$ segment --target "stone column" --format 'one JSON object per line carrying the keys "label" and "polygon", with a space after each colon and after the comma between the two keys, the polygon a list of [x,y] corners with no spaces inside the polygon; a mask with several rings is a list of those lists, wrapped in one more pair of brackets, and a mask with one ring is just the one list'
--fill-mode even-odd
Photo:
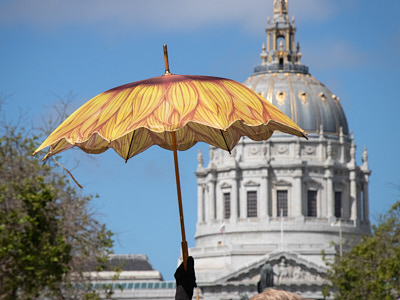
{"label": "stone column", "polygon": [[224,205],[223,194],[219,185],[216,185],[215,197],[216,209],[215,215],[217,220],[223,220],[224,218]]}
{"label": "stone column", "polygon": [[364,211],[364,221],[369,222],[369,188],[368,190],[369,182],[369,176],[371,172],[369,169],[367,159],[368,161],[368,155],[367,150],[364,146],[362,157],[362,159],[363,165],[362,163],[361,169],[363,172],[364,176],[363,195],[364,193],[363,201],[364,201],[363,205]]}
{"label": "stone column", "polygon": [[350,194],[351,212],[350,219],[354,221],[354,224],[355,226],[358,219],[357,211],[358,213],[357,193],[356,180],[356,174],[355,170],[351,170],[350,173]]}
{"label": "stone column", "polygon": [[277,190],[278,189],[274,188],[272,190],[272,196],[271,194],[272,202],[271,200],[272,208],[272,217],[276,218],[278,216],[277,213]]}
{"label": "stone column", "polygon": [[285,49],[286,51],[290,51],[290,34],[289,30],[286,31],[285,44]]}
{"label": "stone column", "polygon": [[340,159],[339,157],[341,163],[345,162],[345,150],[344,139],[343,128],[342,126],[340,127],[339,140],[340,157]]}
{"label": "stone column", "polygon": [[365,174],[365,180],[363,188],[363,199],[364,217],[364,221],[368,222],[369,220],[369,192],[368,183],[369,185],[368,178],[368,174]]}
{"label": "stone column", "polygon": [[203,211],[204,205],[204,191],[203,184],[198,184],[198,190],[197,188],[198,194],[197,192],[198,204],[198,223],[201,223],[205,221],[204,210]]}
{"label": "stone column", "polygon": [[273,35],[273,51],[276,51],[277,49],[277,40],[276,33],[274,30]]}
{"label": "stone column", "polygon": [[302,201],[303,197],[302,180],[302,176],[303,174],[302,169],[296,169],[293,176],[294,177],[294,181],[293,190],[294,197],[289,198],[290,202],[291,202],[289,207],[291,208],[289,212],[289,215],[296,217],[302,216]]}
{"label": "stone column", "polygon": [[267,32],[267,52],[271,51],[270,50],[270,34],[271,33]]}
{"label": "stone column", "polygon": [[215,220],[216,216],[215,190],[215,182],[214,178],[210,180],[208,184],[208,199],[206,207],[207,207],[208,213],[208,221]]}
{"label": "stone column", "polygon": [[324,138],[323,125],[320,125],[319,131],[319,135],[318,152],[319,158],[321,161],[325,161],[325,155]]}
{"label": "stone column", "polygon": [[355,157],[356,147],[354,141],[353,132],[351,132],[351,140],[350,155],[349,170],[350,172],[349,176],[350,182],[350,200],[351,210],[350,219],[354,222],[354,226],[356,226],[358,221],[358,202],[357,195],[356,174],[356,166]]}
{"label": "stone column", "polygon": [[265,175],[264,173],[261,178],[260,194],[259,198],[260,208],[260,218],[264,218],[268,217],[268,172],[267,174],[268,170],[267,168]]}
{"label": "stone column", "polygon": [[291,51],[294,52],[295,52],[295,35],[294,31],[291,35],[291,44],[292,48]]}
{"label": "stone column", "polygon": [[234,177],[231,182],[231,214],[230,218],[231,222],[236,222],[236,221],[238,217],[238,189],[237,182],[236,173],[235,171]]}
{"label": "stone column", "polygon": [[240,199],[239,203],[240,209],[240,218],[243,219],[247,218],[247,192],[244,186],[243,187],[243,182],[242,182],[240,194]]}
{"label": "stone column", "polygon": [[333,197],[334,192],[333,191],[333,179],[332,181],[333,176],[332,172],[330,169],[326,169],[325,171],[326,187],[327,207],[327,218],[332,218],[334,217],[334,213],[335,205]]}

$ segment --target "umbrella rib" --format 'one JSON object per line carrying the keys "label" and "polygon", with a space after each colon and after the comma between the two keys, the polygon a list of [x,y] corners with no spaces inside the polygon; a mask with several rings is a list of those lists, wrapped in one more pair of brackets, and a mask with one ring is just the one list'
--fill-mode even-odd
{"label": "umbrella rib", "polygon": [[132,135],[128,150],[125,161],[126,164],[127,162],[131,148],[132,148],[133,141],[135,133],[135,130],[134,130]]}
{"label": "umbrella rib", "polygon": [[228,145],[224,135],[223,132],[223,131],[224,130],[220,129],[221,134],[225,143],[227,150],[229,153],[230,154],[231,154],[231,150]]}
{"label": "umbrella rib", "polygon": [[[52,149],[56,148],[61,141],[61,138],[59,141],[58,140],[54,146],[51,145],[48,153],[44,156],[42,160],[43,162],[46,161],[49,156],[52,152]],[[36,153],[35,151],[33,155]]]}

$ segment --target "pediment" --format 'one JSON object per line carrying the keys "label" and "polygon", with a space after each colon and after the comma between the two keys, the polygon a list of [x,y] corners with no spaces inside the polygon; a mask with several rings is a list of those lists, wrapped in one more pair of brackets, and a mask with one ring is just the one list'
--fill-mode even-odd
{"label": "pediment", "polygon": [[281,180],[273,182],[274,186],[279,187],[288,187],[292,185],[290,182],[284,180]]}
{"label": "pediment", "polygon": [[250,265],[236,271],[218,280],[218,283],[222,284],[239,283],[251,283],[256,284],[260,280],[260,276],[263,266],[268,264],[272,267],[274,275],[274,286],[299,285],[305,284],[322,285],[326,282],[323,279],[326,273],[326,269],[309,261],[297,254],[288,252],[275,252],[267,255]]}
{"label": "pediment", "polygon": [[231,184],[227,183],[228,182],[223,182],[220,187],[222,189],[227,189],[231,188]]}
{"label": "pediment", "polygon": [[316,189],[318,189],[322,188],[322,186],[320,182],[316,181],[313,179],[309,177],[307,177],[303,179],[303,184],[308,187],[311,188],[309,187],[313,188],[312,187]]}
{"label": "pediment", "polygon": [[252,181],[254,180],[248,180],[250,181],[246,181],[244,184],[244,186],[249,187],[260,186],[260,183],[258,182]]}
{"label": "pediment", "polygon": [[345,189],[346,187],[347,182],[345,180],[341,179],[335,179],[334,182],[335,188],[340,189]]}

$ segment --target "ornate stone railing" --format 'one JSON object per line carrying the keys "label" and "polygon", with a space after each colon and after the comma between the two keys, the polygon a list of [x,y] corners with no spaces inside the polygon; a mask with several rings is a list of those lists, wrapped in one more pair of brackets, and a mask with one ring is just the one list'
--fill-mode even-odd
{"label": "ornate stone railing", "polygon": [[308,66],[303,65],[299,65],[291,63],[284,64],[283,66],[278,64],[279,63],[270,63],[272,64],[262,65],[256,66],[254,69],[254,75],[271,72],[271,73],[275,72],[288,73],[298,73],[309,74],[309,70]]}

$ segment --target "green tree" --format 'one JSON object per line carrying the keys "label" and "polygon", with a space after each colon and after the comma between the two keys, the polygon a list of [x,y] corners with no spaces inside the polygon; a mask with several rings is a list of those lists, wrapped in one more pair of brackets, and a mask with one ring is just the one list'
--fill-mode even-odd
{"label": "green tree", "polygon": [[97,221],[90,203],[93,196],[82,195],[75,185],[69,184],[69,179],[61,169],[50,160],[43,164],[38,156],[31,156],[38,143],[38,137],[23,128],[7,125],[5,121],[0,121],[0,299],[34,299],[40,296],[50,296],[54,299],[83,299],[89,296],[94,299],[94,294],[87,270],[100,270],[104,268],[113,245],[111,232],[102,224]]}
{"label": "green tree", "polygon": [[328,273],[328,278],[331,283],[325,290],[326,296],[329,291],[333,292],[335,299],[399,299],[400,295],[400,200],[392,206],[389,212],[380,217],[380,222],[376,225],[372,226],[372,235],[363,237],[360,243],[355,246],[350,252],[346,253],[341,257],[337,256],[333,262],[329,263],[330,269]]}

